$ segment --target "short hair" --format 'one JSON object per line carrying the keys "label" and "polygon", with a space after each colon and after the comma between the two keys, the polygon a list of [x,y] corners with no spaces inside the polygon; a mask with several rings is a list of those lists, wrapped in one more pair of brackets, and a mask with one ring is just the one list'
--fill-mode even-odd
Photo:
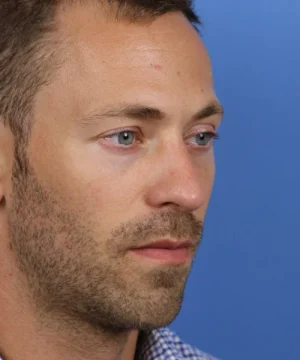
{"label": "short hair", "polygon": [[[55,32],[57,10],[60,4],[77,2],[72,0],[0,0],[0,121],[9,126],[14,136],[16,145],[27,147],[32,126],[31,113],[35,96],[39,89],[49,81],[55,67],[55,55],[58,48],[55,44],[55,37],[51,35]],[[193,8],[192,0],[93,0],[104,6],[108,5],[117,10],[116,14],[133,22],[152,20],[164,14],[177,11],[183,13],[195,28],[201,23]],[[77,1],[84,5],[85,1]]]}

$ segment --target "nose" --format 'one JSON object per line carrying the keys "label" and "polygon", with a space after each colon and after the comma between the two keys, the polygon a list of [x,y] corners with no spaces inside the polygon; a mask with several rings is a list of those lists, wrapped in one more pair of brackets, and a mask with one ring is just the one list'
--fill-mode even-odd
{"label": "nose", "polygon": [[147,196],[147,203],[152,207],[160,208],[168,206],[172,206],[186,212],[194,212],[202,207],[206,207],[211,192],[213,177],[213,167],[211,161],[213,162],[213,155],[209,161],[205,154],[200,166],[199,161],[195,162],[191,157],[191,155],[185,145],[181,146],[177,146],[175,152],[173,148],[165,151],[157,156],[155,164],[155,169],[152,168],[150,178],[151,185],[148,187]]}

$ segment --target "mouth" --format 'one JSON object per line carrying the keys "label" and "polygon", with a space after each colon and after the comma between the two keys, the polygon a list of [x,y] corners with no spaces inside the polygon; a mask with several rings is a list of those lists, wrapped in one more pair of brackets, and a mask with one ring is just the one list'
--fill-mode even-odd
{"label": "mouth", "polygon": [[186,241],[187,242],[182,242],[170,240],[161,240],[146,245],[138,248],[131,249],[132,253],[140,258],[146,260],[146,259],[169,264],[182,264],[186,263],[190,261],[192,256],[192,242]]}

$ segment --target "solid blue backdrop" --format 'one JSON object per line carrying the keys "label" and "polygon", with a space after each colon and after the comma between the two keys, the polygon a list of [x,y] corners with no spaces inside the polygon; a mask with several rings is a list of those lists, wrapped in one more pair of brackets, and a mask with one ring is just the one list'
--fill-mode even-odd
{"label": "solid blue backdrop", "polygon": [[212,60],[217,95],[225,108],[225,115],[220,131],[221,139],[215,143],[215,150],[217,170],[215,186],[206,220],[203,244],[200,248],[187,287],[181,313],[170,326],[186,341],[224,360],[252,360],[256,359],[277,360],[300,360],[300,284],[299,280],[300,266],[299,210],[300,198],[300,148],[299,144],[300,120],[300,0],[259,0],[243,1],[239,0],[217,1],[199,0],[196,4],[196,9],[203,21],[202,35]]}

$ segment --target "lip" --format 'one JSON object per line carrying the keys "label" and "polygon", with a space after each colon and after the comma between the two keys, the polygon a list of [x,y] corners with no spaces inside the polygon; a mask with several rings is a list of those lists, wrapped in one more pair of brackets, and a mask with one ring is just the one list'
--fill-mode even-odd
{"label": "lip", "polygon": [[143,259],[148,259],[157,261],[169,264],[181,264],[190,261],[191,257],[191,251],[192,243],[189,241],[182,242],[169,240],[160,240],[145,245],[140,247],[131,249],[131,252]]}
{"label": "lip", "polygon": [[137,250],[146,249],[162,249],[173,250],[183,248],[188,248],[192,247],[192,242],[190,241],[175,241],[167,239],[163,240],[158,240],[154,242],[152,242],[136,248],[134,248],[134,250],[139,249]]}

